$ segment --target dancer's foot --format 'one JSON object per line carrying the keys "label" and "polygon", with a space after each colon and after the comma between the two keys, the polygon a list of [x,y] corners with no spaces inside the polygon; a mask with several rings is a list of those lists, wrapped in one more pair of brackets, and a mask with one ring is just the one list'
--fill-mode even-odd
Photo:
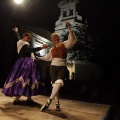
{"label": "dancer's foot", "polygon": [[19,100],[14,100],[13,103],[13,105],[22,105],[22,102]]}
{"label": "dancer's foot", "polygon": [[58,103],[56,103],[56,111],[61,111],[60,106],[60,104]]}
{"label": "dancer's foot", "polygon": [[26,102],[27,104],[32,105],[36,103],[32,100],[33,99],[29,100],[27,99]]}
{"label": "dancer's foot", "polygon": [[52,100],[50,99],[48,99],[46,103],[47,104],[44,104],[41,108],[41,110],[42,112],[47,110],[48,109],[50,104],[51,104]]}

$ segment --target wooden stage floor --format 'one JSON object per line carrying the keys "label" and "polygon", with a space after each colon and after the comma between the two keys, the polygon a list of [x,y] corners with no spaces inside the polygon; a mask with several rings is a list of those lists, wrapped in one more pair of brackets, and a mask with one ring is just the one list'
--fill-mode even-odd
{"label": "wooden stage floor", "polygon": [[2,89],[0,89],[0,120],[102,120],[103,118],[106,114],[110,107],[109,105],[92,103],[85,102],[79,101],[70,100],[64,99],[60,99],[61,107],[62,110],[60,111],[55,111],[55,103],[53,99],[53,101],[49,108],[49,110],[45,112],[41,112],[40,109],[40,108],[46,101],[48,97],[40,95],[33,97],[33,100],[37,103],[33,106],[27,106],[25,103],[26,98],[25,97],[21,97],[23,104],[22,106],[14,105],[12,103],[14,99],[14,97],[7,97],[5,96],[1,93]]}

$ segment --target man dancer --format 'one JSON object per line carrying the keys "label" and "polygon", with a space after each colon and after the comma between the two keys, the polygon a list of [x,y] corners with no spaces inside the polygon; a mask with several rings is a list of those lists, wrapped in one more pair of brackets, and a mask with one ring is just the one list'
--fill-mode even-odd
{"label": "man dancer", "polygon": [[66,66],[67,50],[69,48],[73,46],[76,42],[76,37],[72,30],[68,21],[66,21],[66,24],[68,28],[69,33],[68,38],[69,39],[63,42],[60,42],[60,38],[58,34],[59,33],[53,33],[51,36],[51,41],[52,41],[54,45],[50,50],[48,54],[43,57],[38,57],[37,56],[38,60],[51,61],[50,71],[51,77],[51,82],[53,87],[52,92],[49,98],[46,103],[42,106],[41,111],[46,111],[54,98],[55,98],[56,104],[56,110],[58,111],[60,110],[59,95],[60,88],[63,87],[64,83],[63,81],[64,81],[67,68]]}

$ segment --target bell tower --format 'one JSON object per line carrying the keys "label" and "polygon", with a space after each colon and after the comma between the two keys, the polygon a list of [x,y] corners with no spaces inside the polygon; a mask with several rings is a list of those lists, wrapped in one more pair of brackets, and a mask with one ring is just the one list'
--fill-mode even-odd
{"label": "bell tower", "polygon": [[77,11],[76,9],[76,5],[80,2],[77,0],[65,0],[61,1],[58,5],[58,6],[60,9],[60,15],[58,20],[56,21],[55,26],[55,32],[58,32],[60,36],[60,40],[64,41],[62,40],[64,39],[63,37],[66,33],[67,35],[68,30],[66,26],[65,22],[67,19],[70,23],[73,30],[73,31],[77,31],[77,26],[81,26],[83,24],[79,23],[82,21],[82,17],[80,15],[79,16]]}

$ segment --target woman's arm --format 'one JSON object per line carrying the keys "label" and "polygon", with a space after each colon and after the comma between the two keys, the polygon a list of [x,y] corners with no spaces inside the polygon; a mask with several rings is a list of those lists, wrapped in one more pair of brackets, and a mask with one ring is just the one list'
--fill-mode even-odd
{"label": "woman's arm", "polygon": [[17,37],[18,41],[19,40],[21,39],[19,33],[18,32],[18,28],[16,27],[12,29],[15,33]]}
{"label": "woman's arm", "polygon": [[23,46],[24,51],[26,51],[28,53],[33,53],[46,48],[48,47],[48,44],[43,45],[45,46],[33,48],[26,44],[26,45]]}

